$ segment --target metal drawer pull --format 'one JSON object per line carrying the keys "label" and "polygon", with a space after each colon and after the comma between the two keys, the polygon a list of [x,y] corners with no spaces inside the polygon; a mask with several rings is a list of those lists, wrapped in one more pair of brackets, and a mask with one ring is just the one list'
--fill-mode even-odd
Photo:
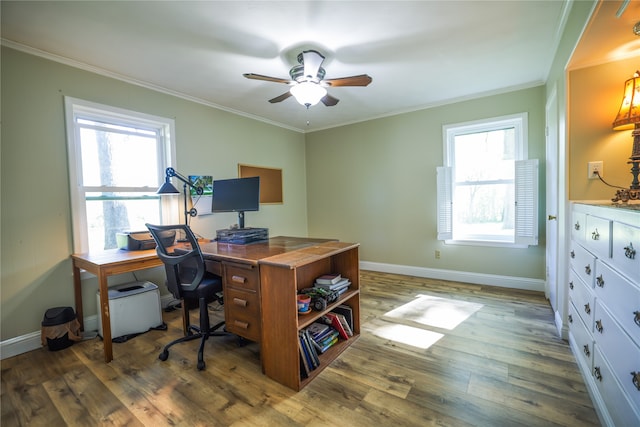
{"label": "metal drawer pull", "polygon": [[575,258],[575,254],[574,250],[571,250],[570,255],[572,259]]}
{"label": "metal drawer pull", "polygon": [[640,311],[636,311],[632,314],[634,314],[634,321],[636,324],[636,325],[640,326]]}
{"label": "metal drawer pull", "polygon": [[568,318],[569,323],[573,323],[573,319],[571,313],[570,315],[569,313]]}
{"label": "metal drawer pull", "polygon": [[640,391],[640,372],[633,371],[635,372],[631,372],[632,377],[632,382],[637,389],[638,390]]}
{"label": "metal drawer pull", "polygon": [[240,321],[239,320],[235,320],[234,323],[234,325],[243,329],[248,329],[249,325],[249,323]]}
{"label": "metal drawer pull", "polygon": [[588,314],[590,314],[591,311],[589,303],[588,303],[584,305],[584,311]]}
{"label": "metal drawer pull", "polygon": [[594,375],[597,380],[602,381],[602,376],[599,367],[594,367],[594,372],[593,370]]}
{"label": "metal drawer pull", "polygon": [[231,279],[232,279],[233,282],[243,284],[246,282],[246,278],[242,276],[233,275]]}
{"label": "metal drawer pull", "polygon": [[599,236],[600,236],[598,231],[597,229],[597,227],[593,233],[592,231],[592,240],[599,240]]}
{"label": "metal drawer pull", "polygon": [[239,298],[233,298],[233,303],[238,306],[245,307],[248,305],[247,301]]}
{"label": "metal drawer pull", "polygon": [[585,266],[585,273],[588,275],[592,274],[591,273],[591,268],[589,264]]}
{"label": "metal drawer pull", "polygon": [[585,344],[583,347],[583,351],[586,356],[590,356],[590,352],[588,344]]}
{"label": "metal drawer pull", "polygon": [[576,221],[575,225],[574,223],[574,228],[576,231],[580,230],[580,226],[581,227],[579,223],[579,221]]}
{"label": "metal drawer pull", "polygon": [[572,281],[570,282],[569,283],[569,287],[570,289],[574,289],[574,285]]}
{"label": "metal drawer pull", "polygon": [[602,288],[603,287],[605,283],[603,278],[602,275],[601,275],[597,277],[596,280],[597,285]]}
{"label": "metal drawer pull", "polygon": [[634,259],[635,257],[636,251],[633,247],[632,242],[630,242],[629,245],[624,247],[625,254],[625,258],[626,257],[630,259]]}
{"label": "metal drawer pull", "polygon": [[603,329],[602,322],[601,320],[597,320],[595,323],[595,327],[598,332],[603,333]]}

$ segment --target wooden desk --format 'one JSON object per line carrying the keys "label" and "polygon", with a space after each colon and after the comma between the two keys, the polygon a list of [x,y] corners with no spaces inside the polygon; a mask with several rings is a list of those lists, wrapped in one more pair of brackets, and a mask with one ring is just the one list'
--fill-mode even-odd
{"label": "wooden desk", "polygon": [[[225,298],[225,317],[227,330],[259,343],[263,370],[267,376],[295,390],[300,390],[314,378],[357,338],[360,332],[359,299],[359,245],[326,239],[313,239],[290,237],[275,237],[264,243],[237,245],[212,242],[200,242],[208,270],[222,276]],[[107,281],[109,275],[139,270],[162,265],[154,250],[129,252],[120,250],[112,250],[97,254],[72,254],[76,308],[81,325],[83,320],[80,269],[84,269],[96,275],[99,279],[100,313],[102,319],[105,362],[113,360]],[[354,337],[340,342],[320,356],[321,366],[304,378],[300,374],[299,332],[338,304],[348,304],[353,310]],[[328,273],[339,273],[352,281],[349,290],[323,311],[300,316],[297,311],[296,295],[300,289],[312,287],[316,277]]]}
{"label": "wooden desk", "polygon": [[72,254],[72,258],[74,285],[74,292],[76,311],[80,326],[84,329],[81,275],[81,268],[97,276],[99,284],[100,305],[99,309],[102,323],[105,361],[107,363],[113,359],[110,315],[108,293],[108,276],[160,266],[162,262],[157,256],[155,249],[140,251],[126,251],[117,249],[96,253],[90,253]]}

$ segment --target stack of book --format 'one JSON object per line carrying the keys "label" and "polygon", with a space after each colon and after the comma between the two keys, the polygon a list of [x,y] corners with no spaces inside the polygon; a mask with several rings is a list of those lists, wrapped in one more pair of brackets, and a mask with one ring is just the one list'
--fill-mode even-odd
{"label": "stack of book", "polygon": [[345,292],[348,288],[351,283],[349,279],[343,277],[339,274],[333,273],[320,276],[315,280],[314,287],[321,288],[331,291],[335,291],[341,294]]}

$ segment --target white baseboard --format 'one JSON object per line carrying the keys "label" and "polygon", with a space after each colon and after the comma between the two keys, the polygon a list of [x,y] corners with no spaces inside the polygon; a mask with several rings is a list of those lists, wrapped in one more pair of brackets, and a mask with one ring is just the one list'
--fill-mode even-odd
{"label": "white baseboard", "polygon": [[[0,360],[2,360],[24,353],[38,349],[42,347],[41,340],[41,331],[34,332],[6,340],[0,342]],[[93,315],[84,317],[84,331],[98,331],[98,319],[97,315]],[[176,299],[172,295],[169,294],[161,296],[161,306],[164,308]]]}
{"label": "white baseboard", "polygon": [[455,281],[476,284],[544,292],[545,280],[537,279],[496,275],[468,272],[420,267],[360,261],[360,269],[365,270],[399,274],[442,280]]}

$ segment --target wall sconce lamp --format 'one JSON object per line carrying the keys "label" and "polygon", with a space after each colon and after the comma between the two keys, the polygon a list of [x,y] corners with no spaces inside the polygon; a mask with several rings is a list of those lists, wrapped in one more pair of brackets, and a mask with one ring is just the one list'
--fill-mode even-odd
{"label": "wall sconce lamp", "polygon": [[198,196],[203,195],[204,189],[200,186],[194,186],[187,178],[180,174],[171,167],[166,168],[165,182],[158,190],[156,193],[162,195],[172,195],[181,193],[171,184],[171,178],[175,177],[183,183],[184,209],[184,215],[185,225],[188,225],[188,216],[194,217],[197,216],[197,211],[193,206],[189,211],[187,208],[187,187],[194,188]]}
{"label": "wall sconce lamp", "polygon": [[613,130],[626,130],[633,129],[632,135],[633,141],[632,153],[627,163],[632,165],[631,170],[633,178],[631,185],[629,189],[624,188],[617,191],[615,196],[612,200],[613,202],[635,200],[640,200],[640,184],[638,177],[640,170],[640,72],[636,71],[633,77],[629,79],[625,82],[623,99],[618,113],[613,123]]}

